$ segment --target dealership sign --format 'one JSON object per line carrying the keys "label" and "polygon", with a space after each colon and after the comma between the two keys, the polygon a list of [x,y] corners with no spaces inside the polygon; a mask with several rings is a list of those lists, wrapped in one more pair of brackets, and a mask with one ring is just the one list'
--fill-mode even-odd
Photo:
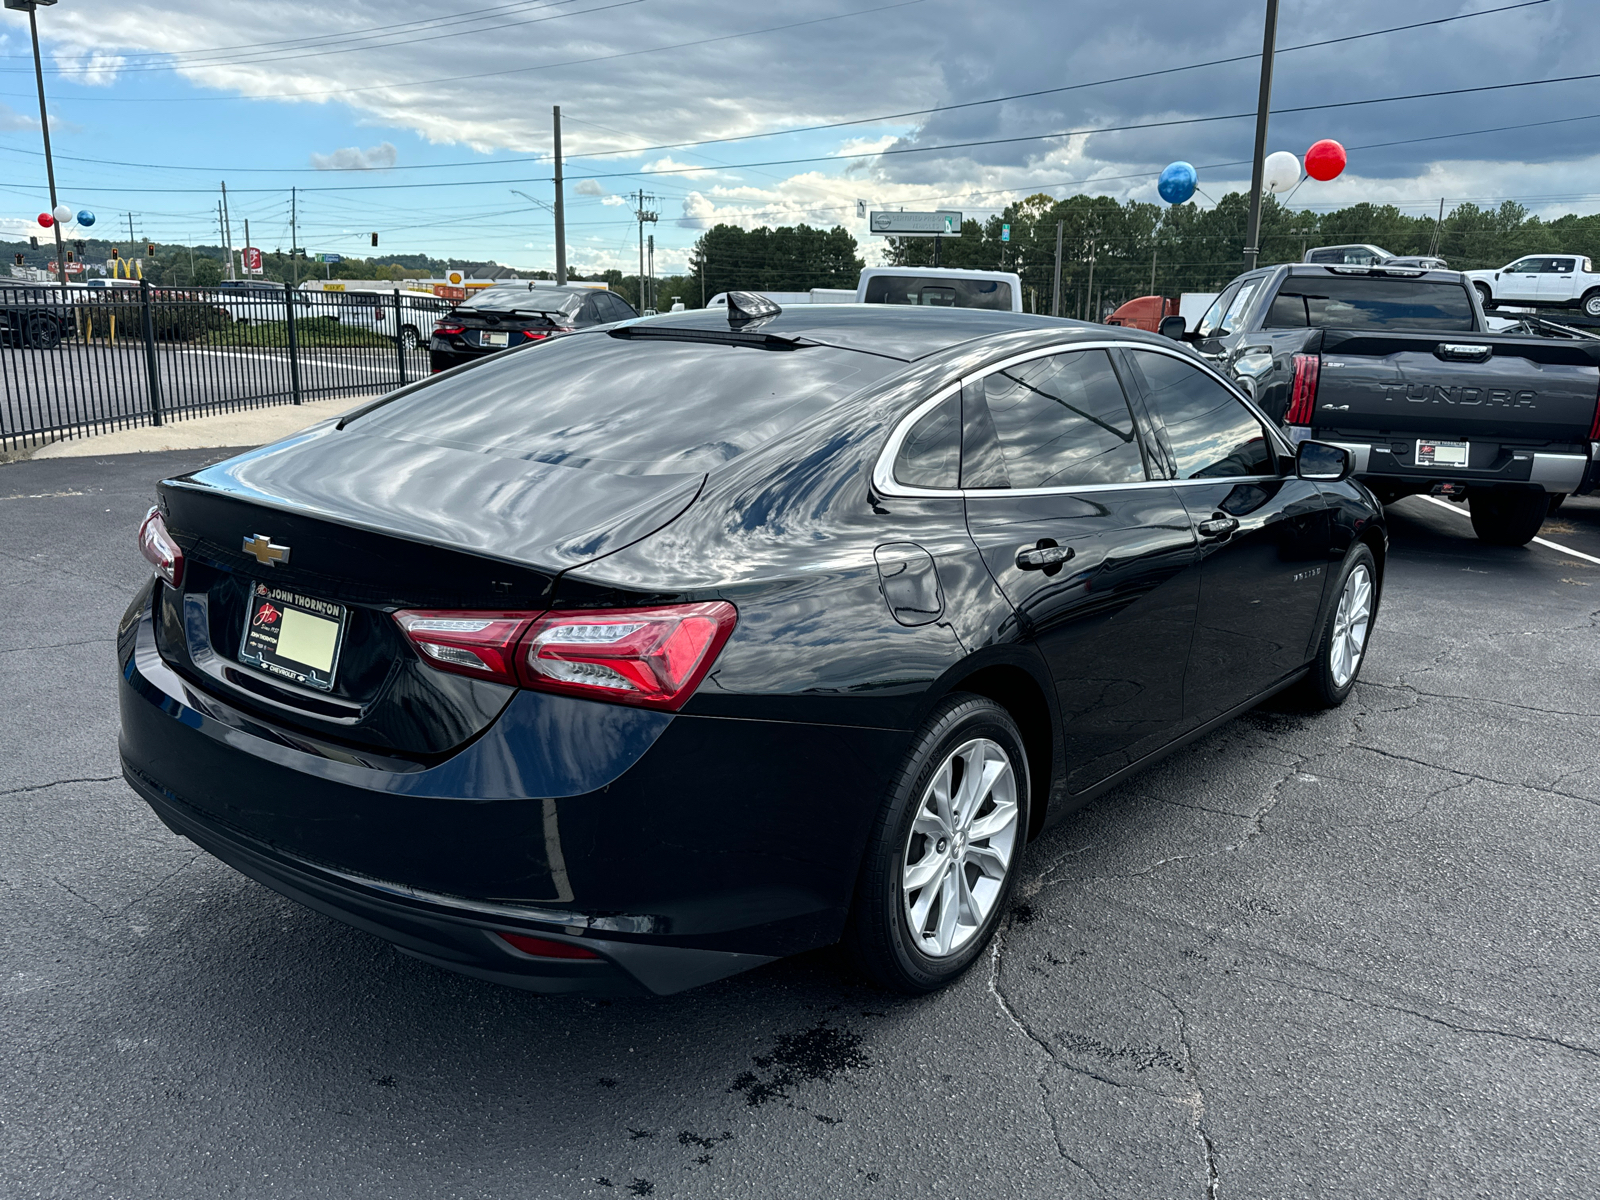
{"label": "dealership sign", "polygon": [[957,211],[941,210],[932,212],[876,211],[870,212],[869,223],[870,232],[877,236],[918,237],[960,237],[963,214]]}

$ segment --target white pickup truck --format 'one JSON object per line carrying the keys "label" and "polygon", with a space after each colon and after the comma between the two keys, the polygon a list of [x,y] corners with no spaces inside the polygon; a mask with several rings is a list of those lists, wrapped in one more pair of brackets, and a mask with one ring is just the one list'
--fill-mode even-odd
{"label": "white pickup truck", "polygon": [[1600,318],[1600,277],[1589,258],[1577,255],[1559,254],[1525,256],[1499,269],[1465,271],[1464,275],[1476,290],[1486,310],[1502,305],[1580,308],[1586,316]]}

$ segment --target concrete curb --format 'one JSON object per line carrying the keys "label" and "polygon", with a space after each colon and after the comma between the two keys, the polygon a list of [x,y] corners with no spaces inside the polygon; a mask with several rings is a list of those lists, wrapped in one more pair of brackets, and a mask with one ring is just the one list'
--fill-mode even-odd
{"label": "concrete curb", "polygon": [[331,399],[229,412],[207,417],[173,421],[159,427],[145,426],[62,440],[30,451],[12,452],[9,458],[51,459],[241,446],[258,446],[285,438],[311,425],[339,416],[384,394]]}

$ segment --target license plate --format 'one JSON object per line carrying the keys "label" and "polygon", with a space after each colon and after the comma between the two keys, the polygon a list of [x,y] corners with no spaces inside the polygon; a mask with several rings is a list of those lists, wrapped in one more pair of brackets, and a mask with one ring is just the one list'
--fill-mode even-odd
{"label": "license plate", "polygon": [[479,334],[480,345],[489,346],[504,347],[508,345],[509,336],[508,332],[496,332],[484,331]]}
{"label": "license plate", "polygon": [[1469,443],[1465,442],[1427,441],[1419,439],[1416,444],[1416,466],[1468,467]]}
{"label": "license plate", "polygon": [[278,678],[322,691],[332,690],[346,619],[346,607],[258,582],[251,593],[239,655],[240,661]]}

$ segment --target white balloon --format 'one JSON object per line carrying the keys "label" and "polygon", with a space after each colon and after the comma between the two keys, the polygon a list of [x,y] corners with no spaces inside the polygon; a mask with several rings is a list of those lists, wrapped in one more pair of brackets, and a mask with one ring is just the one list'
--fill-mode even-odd
{"label": "white balloon", "polygon": [[1278,151],[1267,156],[1264,162],[1263,185],[1266,191],[1273,193],[1287,192],[1299,182],[1301,173],[1300,161],[1292,152]]}
{"label": "white balloon", "polygon": [[53,215],[56,221],[63,225],[71,223],[75,217],[75,212],[67,204],[59,204],[53,211]]}

